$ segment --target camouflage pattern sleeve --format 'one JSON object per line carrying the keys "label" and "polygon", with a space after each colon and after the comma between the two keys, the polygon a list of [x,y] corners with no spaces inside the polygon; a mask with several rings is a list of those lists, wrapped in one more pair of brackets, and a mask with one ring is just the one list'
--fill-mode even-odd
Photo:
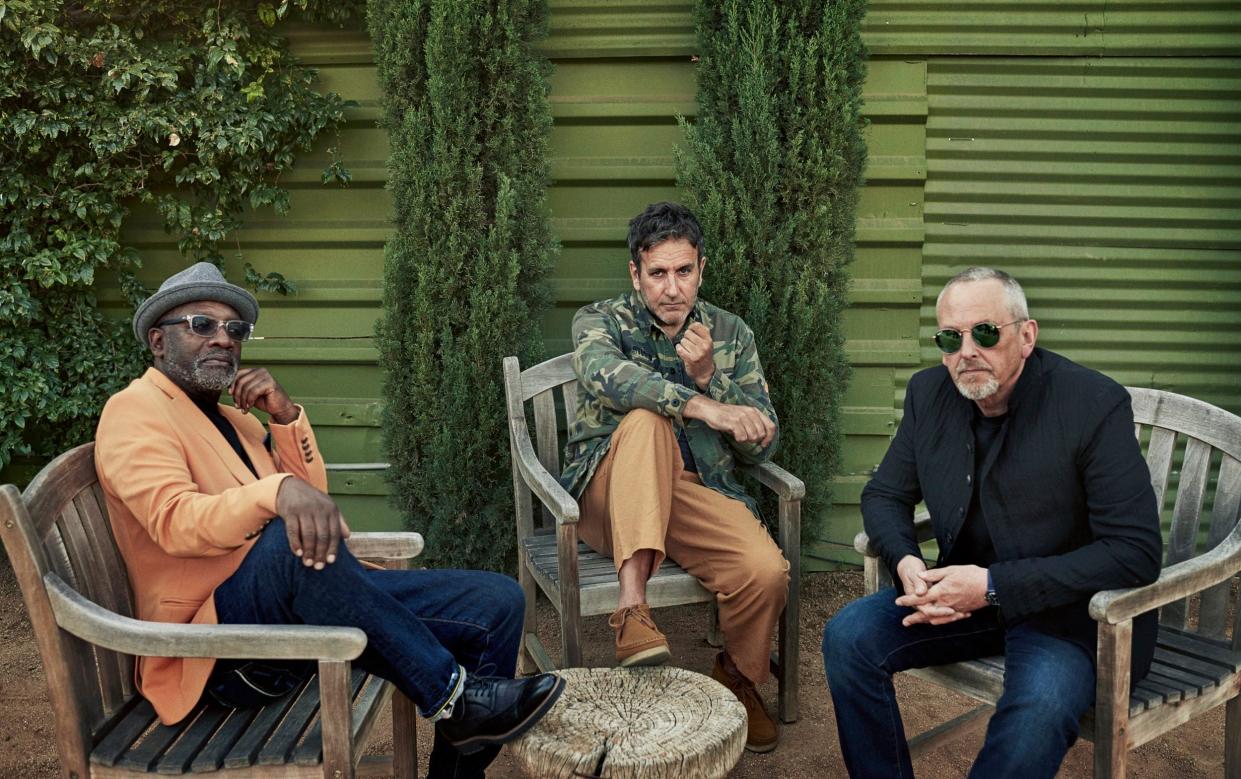
{"label": "camouflage pattern sleeve", "polygon": [[758,355],[753,334],[746,326],[740,325],[734,340],[716,345],[716,363],[720,364],[719,352],[723,349],[734,349],[732,377],[717,369],[707,388],[707,393],[711,398],[720,402],[735,405],[747,405],[759,409],[776,427],[776,434],[768,446],[763,447],[756,443],[738,443],[730,436],[722,436],[731,446],[739,460],[748,464],[755,464],[769,460],[777,447],[779,439],[779,420],[769,396],[768,387]]}
{"label": "camouflage pattern sleeve", "polygon": [[665,379],[657,372],[646,369],[627,358],[620,346],[622,334],[615,320],[594,306],[586,306],[575,315],[572,325],[572,337],[575,345],[573,363],[575,373],[583,389],[606,407],[624,413],[639,407],[679,420],[687,402],[697,394],[691,389]]}

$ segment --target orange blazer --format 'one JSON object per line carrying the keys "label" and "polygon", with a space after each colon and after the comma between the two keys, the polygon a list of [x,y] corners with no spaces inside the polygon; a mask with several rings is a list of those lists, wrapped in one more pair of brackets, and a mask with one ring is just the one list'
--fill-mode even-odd
{"label": "orange blazer", "polygon": [[[276,515],[276,494],[283,479],[293,474],[326,492],[326,471],[304,409],[291,425],[269,424],[267,431],[256,417],[222,404],[219,409],[235,429],[258,474],[257,479],[216,428],[179,387],[153,367],[105,404],[96,434],[96,466],[118,547],[127,565],[137,619],[178,623],[217,624],[213,590],[236,570],[266,523]],[[215,659],[140,657],[136,667],[136,684],[166,725],[180,721],[199,701]],[[262,445],[268,429],[271,436],[271,453]]]}

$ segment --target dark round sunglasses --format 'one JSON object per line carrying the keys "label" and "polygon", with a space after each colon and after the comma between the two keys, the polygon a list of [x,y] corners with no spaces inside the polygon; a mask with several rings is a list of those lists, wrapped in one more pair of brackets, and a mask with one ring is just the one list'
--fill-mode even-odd
{"label": "dark round sunglasses", "polygon": [[[989,322],[981,322],[971,327],[968,331],[977,346],[981,348],[992,348],[999,342],[1001,328],[1027,320],[1019,319],[1011,322],[999,325]],[[934,341],[938,348],[945,354],[953,354],[960,350],[963,342],[965,331],[949,328],[945,328],[935,332]]]}
{"label": "dark round sunglasses", "polygon": [[249,340],[252,336],[254,324],[240,320],[218,320],[205,315],[188,315],[159,322],[155,326],[162,327],[177,324],[186,323],[193,334],[205,338],[213,337],[221,327],[232,341],[242,342]]}

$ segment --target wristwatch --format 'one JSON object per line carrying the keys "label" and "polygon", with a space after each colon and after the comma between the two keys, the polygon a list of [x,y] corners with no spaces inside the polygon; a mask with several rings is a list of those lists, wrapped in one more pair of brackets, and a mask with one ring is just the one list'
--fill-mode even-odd
{"label": "wristwatch", "polygon": [[986,603],[991,606],[999,607],[1000,605],[997,592],[994,587],[991,573],[988,568],[987,575],[987,579],[985,597]]}

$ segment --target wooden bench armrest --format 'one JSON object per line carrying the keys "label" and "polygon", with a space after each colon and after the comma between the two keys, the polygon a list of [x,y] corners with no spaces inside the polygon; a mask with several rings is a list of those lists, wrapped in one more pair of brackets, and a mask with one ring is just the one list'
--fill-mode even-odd
{"label": "wooden bench armrest", "polygon": [[786,470],[770,462],[766,462],[755,465],[742,467],[742,471],[752,476],[763,485],[777,494],[781,500],[802,500],[805,495],[805,485],[803,481]]}
{"label": "wooden bench armrest", "polygon": [[1144,613],[1184,598],[1226,581],[1241,570],[1241,524],[1217,546],[1206,553],[1163,569],[1158,579],[1148,586],[1100,591],[1091,598],[1089,608],[1090,616],[1098,622],[1118,624]]}
{"label": "wooden bench armrest", "polygon": [[403,560],[417,557],[424,549],[424,540],[420,533],[412,532],[358,532],[351,534],[346,543],[351,553],[357,558],[376,560]]}
{"label": "wooden bench armrest", "polygon": [[556,519],[558,524],[578,522],[579,517],[579,508],[577,503],[554,476],[539,461],[531,443],[528,429],[524,419],[510,419],[510,433],[516,465],[524,483],[533,492]]}
{"label": "wooden bench armrest", "polygon": [[[916,542],[920,544],[935,538],[929,512],[923,511],[916,514],[913,519]],[[869,537],[865,531],[861,531],[854,538],[854,549],[865,557],[879,558],[878,550],[871,547]]]}
{"label": "wooden bench armrest", "polygon": [[356,659],[368,645],[364,631],[349,627],[245,625],[214,625],[176,624],[132,619],[106,609],[87,599],[52,572],[43,577],[53,614],[59,627],[92,644],[123,653],[142,656],[277,659],[297,659],[346,661]]}

